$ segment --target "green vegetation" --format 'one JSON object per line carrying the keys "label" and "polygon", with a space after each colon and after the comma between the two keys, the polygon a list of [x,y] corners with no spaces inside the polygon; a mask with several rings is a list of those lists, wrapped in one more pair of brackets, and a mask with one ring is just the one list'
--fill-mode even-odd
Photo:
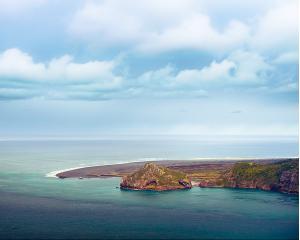
{"label": "green vegetation", "polygon": [[261,181],[267,184],[271,184],[278,183],[281,175],[283,171],[285,171],[293,169],[298,168],[298,160],[289,160],[275,163],[271,164],[261,164],[250,162],[244,162],[236,163],[233,168],[232,170],[233,176],[237,182],[244,181]]}
{"label": "green vegetation", "polygon": [[192,173],[188,173],[188,176],[192,179],[196,181],[203,180],[215,180],[221,177],[222,173],[222,171],[214,170],[202,170],[200,171],[196,171]]}

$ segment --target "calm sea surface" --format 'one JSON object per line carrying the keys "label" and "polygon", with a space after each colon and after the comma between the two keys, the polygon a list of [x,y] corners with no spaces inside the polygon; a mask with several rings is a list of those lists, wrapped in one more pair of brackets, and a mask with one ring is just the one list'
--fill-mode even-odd
{"label": "calm sea surface", "polygon": [[156,238],[171,239],[298,239],[298,196],[254,190],[220,189],[208,189],[194,188],[190,190],[158,193],[154,192],[121,191],[118,187],[120,179],[116,178],[83,180],[73,179],[62,180],[46,177],[48,172],[75,167],[161,159],[192,159],[206,157],[285,157],[298,155],[298,143],[296,138],[264,138],[232,138],[224,140],[214,139],[130,139],[54,141],[0,141],[0,238],[69,238],[150,239]]}

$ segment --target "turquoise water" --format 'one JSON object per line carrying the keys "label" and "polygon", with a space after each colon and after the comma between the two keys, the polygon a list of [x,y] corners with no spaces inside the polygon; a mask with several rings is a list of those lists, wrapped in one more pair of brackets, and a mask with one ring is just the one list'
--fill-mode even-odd
{"label": "turquoise water", "polygon": [[298,235],[298,196],[254,190],[220,189],[210,189],[194,188],[190,190],[158,193],[154,192],[122,191],[118,188],[120,178],[97,179],[69,179],[63,180],[45,177],[48,172],[73,167],[155,159],[190,159],[202,157],[262,157],[295,156],[299,153],[296,139],[260,139],[252,139],[220,141],[186,140],[126,140],[71,141],[0,141],[0,161],[1,165],[0,176],[0,238],[104,238],[151,239],[155,238],[180,239],[296,239]]}

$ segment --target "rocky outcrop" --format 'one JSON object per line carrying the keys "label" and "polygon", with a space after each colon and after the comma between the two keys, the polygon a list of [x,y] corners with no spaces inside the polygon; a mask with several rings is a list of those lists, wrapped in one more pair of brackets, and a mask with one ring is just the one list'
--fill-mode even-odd
{"label": "rocky outcrop", "polygon": [[191,189],[192,185],[190,180],[185,173],[178,171],[172,170],[168,168],[151,163],[147,163],[139,170],[130,175],[123,177],[120,185],[121,189],[142,190],[146,190],[163,191],[168,190],[187,189]]}
{"label": "rocky outcrop", "polygon": [[263,164],[244,162],[240,163],[236,163],[233,168],[226,172],[219,181],[223,187],[236,188],[250,188],[273,191],[277,191],[289,193],[299,193],[299,181],[298,177],[299,167],[298,160],[288,160],[280,162],[271,164]]}
{"label": "rocky outcrop", "polygon": [[207,188],[219,187],[223,187],[223,186],[218,179],[214,180],[203,180],[198,183],[199,188],[200,187]]}

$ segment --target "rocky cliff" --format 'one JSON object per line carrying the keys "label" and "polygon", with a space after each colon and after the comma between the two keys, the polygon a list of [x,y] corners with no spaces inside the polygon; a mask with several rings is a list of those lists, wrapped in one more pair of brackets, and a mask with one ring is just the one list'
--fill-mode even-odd
{"label": "rocky cliff", "polygon": [[289,193],[299,193],[299,182],[298,177],[299,167],[298,160],[289,160],[270,164],[261,164],[250,162],[246,162],[236,163],[233,168],[226,172],[218,182],[219,186],[235,188],[254,188],[258,189],[267,190],[277,191]]}
{"label": "rocky cliff", "polygon": [[122,189],[145,190],[163,191],[168,190],[184,189],[188,189],[192,187],[190,180],[185,173],[178,171],[169,169],[169,168],[157,165],[153,163],[147,163],[139,170],[129,175],[123,177],[120,186]]}

